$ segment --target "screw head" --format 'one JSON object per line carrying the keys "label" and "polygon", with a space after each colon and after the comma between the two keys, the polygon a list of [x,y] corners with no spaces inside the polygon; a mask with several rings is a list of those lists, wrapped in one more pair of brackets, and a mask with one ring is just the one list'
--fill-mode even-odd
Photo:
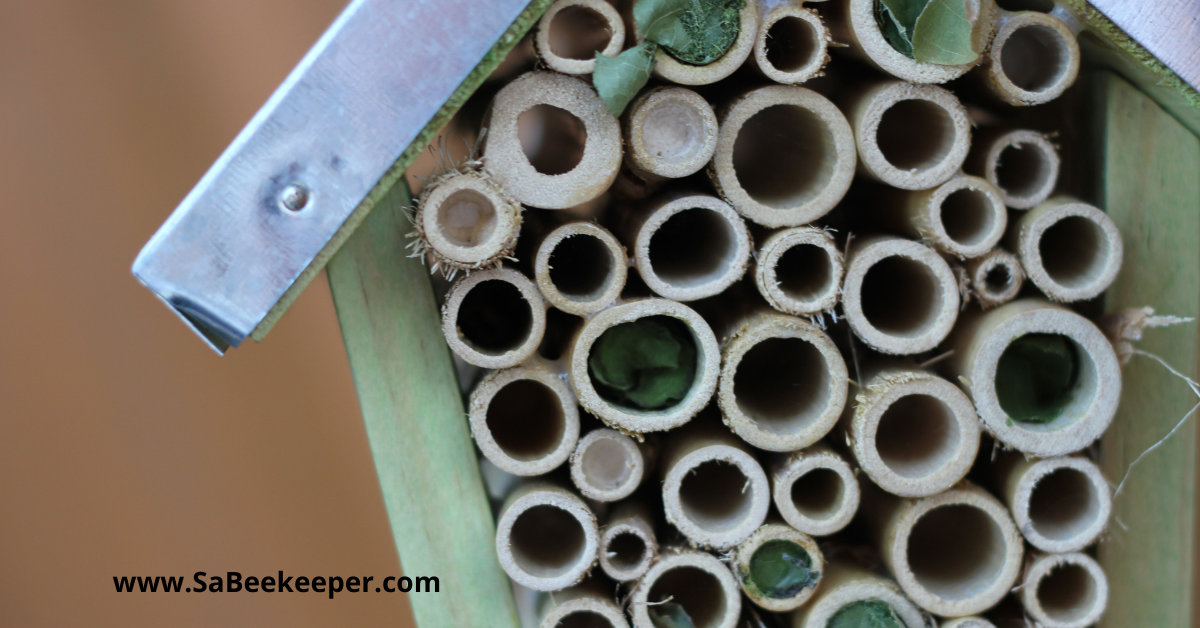
{"label": "screw head", "polygon": [[281,193],[279,199],[282,206],[289,211],[297,212],[305,208],[309,202],[310,198],[310,193],[306,188],[299,184],[290,184]]}

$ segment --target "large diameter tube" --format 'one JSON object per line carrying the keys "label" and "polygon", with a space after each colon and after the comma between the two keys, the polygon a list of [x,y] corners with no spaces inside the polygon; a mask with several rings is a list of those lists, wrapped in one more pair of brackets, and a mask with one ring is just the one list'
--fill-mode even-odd
{"label": "large diameter tube", "polygon": [[926,616],[902,592],[895,582],[865,569],[844,559],[836,559],[826,563],[826,572],[821,586],[807,604],[795,611],[790,617],[787,625],[793,628],[822,628],[852,625],[851,618],[859,619],[859,625],[872,625],[867,618],[878,617],[886,618],[892,624],[911,628],[926,626]]}
{"label": "large diameter tube", "polygon": [[632,594],[630,612],[635,628],[660,628],[666,621],[655,617],[672,618],[684,612],[695,628],[735,628],[741,613],[741,596],[737,582],[727,566],[710,554],[700,551],[675,547],[664,550],[661,556],[637,585]]}
{"label": "large diameter tube", "polygon": [[523,586],[540,591],[556,591],[579,583],[596,562],[599,543],[598,527],[595,516],[583,500],[569,490],[541,481],[531,481],[515,490],[507,499],[497,520],[496,548],[501,566],[514,581]]}
{"label": "large diameter tube", "polygon": [[486,458],[504,472],[520,476],[540,475],[555,469],[570,457],[579,437],[579,419],[576,399],[565,381],[545,363],[535,360],[521,366],[492,372],[481,380],[470,395],[468,416],[473,438]]}
{"label": "large diameter tube", "polygon": [[813,536],[824,536],[840,531],[849,524],[858,510],[861,494],[856,471],[844,459],[825,444],[821,443],[807,449],[776,457],[770,468],[773,500],[777,510],[788,524],[800,531]]}

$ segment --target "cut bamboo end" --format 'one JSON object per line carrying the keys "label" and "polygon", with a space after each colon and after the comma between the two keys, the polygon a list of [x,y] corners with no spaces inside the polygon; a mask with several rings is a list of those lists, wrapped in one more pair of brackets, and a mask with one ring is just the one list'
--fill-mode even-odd
{"label": "cut bamboo end", "polygon": [[843,113],[826,98],[803,87],[774,85],[753,90],[734,102],[723,117],[712,164],[709,173],[720,193],[746,218],[766,227],[796,226],[812,222],[829,212],[845,195],[853,178],[855,166],[854,135]]}
{"label": "cut bamboo end", "polygon": [[596,561],[599,544],[598,528],[595,516],[582,499],[565,489],[543,482],[534,481],[518,488],[507,500],[499,516],[496,535],[496,547],[500,563],[509,577],[522,586],[539,591],[556,591],[579,583]]}
{"label": "cut bamboo end", "polygon": [[468,417],[473,437],[485,457],[502,471],[519,476],[541,475],[554,469],[567,460],[579,439],[579,418],[576,400],[568,385],[546,365],[538,360],[521,366],[492,372],[480,381],[470,396]]}
{"label": "cut bamboo end", "polygon": [[604,573],[617,582],[627,582],[640,579],[650,568],[658,556],[658,546],[653,527],[653,520],[648,509],[645,505],[639,502],[628,502],[617,506],[602,530],[600,541],[599,563]]}
{"label": "cut bamboo end", "polygon": [[772,312],[759,312],[734,325],[736,330],[723,346],[722,369],[717,398],[726,424],[747,443],[764,450],[780,452],[793,451],[808,447],[822,438],[835,426],[845,405],[848,386],[848,375],[845,362],[835,344],[817,327],[800,319]]}
{"label": "cut bamboo end", "polygon": [[[828,562],[822,585],[808,603],[794,612],[788,625],[794,628],[823,628],[842,625],[840,613],[853,613],[861,604],[885,605],[891,609],[890,614],[900,620],[900,625],[911,627],[927,626],[926,616],[910,600],[905,597],[895,582],[841,559]],[[876,611],[887,613],[886,608]]]}
{"label": "cut bamboo end", "polygon": [[906,190],[924,190],[940,185],[959,172],[968,154],[971,138],[970,123],[964,107],[951,92],[933,85],[916,85],[899,81],[882,82],[860,94],[849,106],[849,120],[854,130],[860,165],[864,173],[891,186]]}
{"label": "cut bamboo end", "polygon": [[472,273],[456,282],[448,294],[443,309],[442,331],[452,351],[467,363],[484,368],[500,369],[516,366],[533,355],[544,336],[546,323],[546,306],[534,283],[516,270],[505,268],[496,268]]}
{"label": "cut bamboo end", "polygon": [[773,465],[771,474],[773,501],[779,513],[788,524],[800,531],[813,536],[824,536],[840,531],[851,522],[859,506],[861,492],[855,472],[844,459],[823,443],[808,449],[793,453],[779,460]]}
{"label": "cut bamboo end", "polygon": [[633,247],[633,260],[639,274],[649,288],[661,296],[678,301],[692,301],[720,294],[744,275],[750,263],[753,247],[749,231],[744,221],[729,205],[718,198],[706,195],[690,195],[671,200],[648,213],[636,232]]}
{"label": "cut bamboo end", "polygon": [[544,596],[542,602],[540,628],[630,628],[621,608],[617,604],[613,594],[592,579],[580,585]]}
{"label": "cut bamboo end", "polygon": [[545,12],[539,22],[534,39],[534,46],[539,58],[550,69],[566,74],[577,75],[590,74],[595,69],[595,55],[615,56],[620,53],[625,40],[625,27],[623,19],[611,3],[605,0],[557,0]]}
{"label": "cut bamboo end", "polygon": [[469,171],[444,178],[425,190],[418,201],[415,221],[428,253],[434,257],[436,262],[450,267],[471,270],[496,266],[511,255],[519,235],[522,218],[522,207],[508,196],[493,178],[482,172]]}
{"label": "cut bamboo end", "polygon": [[798,4],[781,4],[769,10],[765,15],[761,15],[766,3],[760,9],[761,21],[754,40],[752,64],[763,76],[775,82],[788,85],[799,84],[821,75],[824,67],[829,61],[828,47],[832,40],[828,30],[817,13]]}
{"label": "cut bamboo end", "polygon": [[572,481],[584,496],[600,502],[612,502],[627,497],[639,486],[645,473],[646,463],[638,444],[631,438],[615,430],[602,428],[591,431],[580,440],[571,458],[570,468]]}
{"label": "cut bamboo end", "polygon": [[996,628],[996,625],[984,618],[980,617],[963,617],[944,621],[940,624],[939,628]]}
{"label": "cut bamboo end", "polygon": [[1113,283],[1122,264],[1123,246],[1121,235],[1112,219],[1099,209],[1067,197],[1055,197],[1025,213],[1015,226],[1016,251],[1030,280],[1053,301],[1070,302],[1088,299],[1098,296]]}
{"label": "cut bamboo end", "polygon": [[1112,512],[1112,498],[1109,484],[1095,463],[1080,456],[1069,456],[1030,461],[1017,454],[1011,454],[992,468],[997,472],[996,483],[1013,516],[1018,527],[1031,545],[1045,552],[1058,553],[1076,552],[1092,544],[1105,529]]}
{"label": "cut bamboo end", "polygon": [[[795,609],[810,599],[818,587],[825,569],[823,555],[817,544],[811,537],[786,525],[775,523],[768,523],[759,528],[734,550],[731,567],[747,597],[761,608],[775,612],[783,612]],[[779,583],[778,562],[789,564],[798,573],[783,584]],[[801,576],[801,569],[808,573]]]}
{"label": "cut bamboo end", "polygon": [[908,221],[913,231],[934,248],[960,259],[979,257],[993,248],[1004,236],[1007,225],[1007,209],[999,191],[995,186],[981,178],[968,175],[959,175],[931,190],[908,192],[906,210]]}
{"label": "cut bamboo end", "polygon": [[1043,104],[1056,98],[1075,82],[1078,75],[1081,57],[1078,43],[1071,29],[1061,20],[1051,15],[1034,11],[1024,11],[1013,14],[1004,20],[996,33],[990,50],[986,55],[984,64],[985,82],[996,96],[1011,105],[1022,106]]}
{"label": "cut bamboo end", "polygon": [[983,256],[968,261],[965,266],[970,283],[970,290],[985,310],[1009,302],[1017,296],[1023,284],[1025,276],[1019,260],[1014,254],[997,247]]}
{"label": "cut bamboo end", "polygon": [[553,72],[536,71],[522,75],[504,87],[496,96],[485,124],[488,128],[482,160],[485,168],[513,198],[526,205],[548,209],[564,209],[579,205],[598,197],[609,188],[616,178],[622,158],[622,143],[619,125],[592,87],[580,79]]}
{"label": "cut bamboo end", "polygon": [[[949,344],[955,352],[947,362],[950,373],[963,382],[986,429],[1005,445],[1037,457],[1059,456],[1079,451],[1097,439],[1113,421],[1121,390],[1120,368],[1113,348],[1099,328],[1080,315],[1040,299],[1020,299],[962,321]],[[1060,341],[1065,338],[1063,364],[1039,362],[1026,345]],[[1030,389],[1049,376],[1064,383],[1061,390]],[[1022,379],[1021,374],[1030,377],[1030,367],[1038,367],[1037,380]],[[1003,365],[1003,378],[997,378]]]}
{"label": "cut bamboo end", "polygon": [[946,490],[960,481],[970,469],[977,455],[981,432],[975,410],[969,399],[958,387],[939,377],[921,370],[895,369],[879,371],[859,392],[848,432],[851,449],[861,468],[878,486],[891,493],[905,497],[924,497]]}
{"label": "cut bamboo end", "polygon": [[681,85],[706,85],[714,83],[729,76],[741,66],[752,53],[759,20],[758,3],[751,0],[746,2],[739,14],[739,32],[737,38],[723,56],[709,64],[701,66],[693,65],[680,61],[667,52],[665,48],[660,46],[655,56],[654,75],[664,80]]}
{"label": "cut bamboo end", "polygon": [[668,548],[644,576],[632,593],[631,614],[634,628],[656,628],[664,624],[652,620],[651,613],[663,613],[670,617],[670,607],[664,608],[665,603],[679,605],[697,628],[735,628],[741,613],[741,596],[737,582],[727,566],[711,555],[701,551],[679,548]]}
{"label": "cut bamboo end", "polygon": [[1054,146],[1044,134],[1029,130],[1017,130],[980,138],[972,148],[966,167],[969,172],[983,177],[998,189],[1006,206],[1020,210],[1030,209],[1045,201],[1053,191],[1057,184],[1061,160]]}
{"label": "cut bamboo end", "polygon": [[917,242],[891,237],[869,237],[852,241],[842,299],[846,317],[854,333],[871,347],[884,353],[903,355],[918,353],[933,349],[949,334],[958,316],[960,300],[957,279],[947,262],[932,249]]}
{"label": "cut bamboo end", "polygon": [[625,285],[628,271],[628,257],[624,248],[609,231],[591,222],[579,221],[565,224],[551,231],[538,246],[534,262],[535,280],[542,294],[550,305],[570,314],[585,316],[610,306],[618,299]]}
{"label": "cut bamboo end", "polygon": [[799,316],[816,315],[833,309],[838,301],[845,272],[845,262],[842,254],[830,235],[823,230],[810,227],[796,227],[777,231],[764,240],[757,253],[754,279],[759,292],[773,308],[785,313]]}
{"label": "cut bamboo end", "polygon": [[1107,605],[1109,590],[1107,578],[1099,564],[1090,556],[1081,553],[1036,555],[1027,570],[1020,594],[1020,598],[1030,618],[1045,628],[1083,628],[1099,621]]}
{"label": "cut bamboo end", "polygon": [[642,94],[632,104],[623,124],[627,146],[626,160],[643,179],[671,179],[689,176],[701,170],[711,159],[716,146],[718,131],[718,121],[710,104],[696,92],[682,87],[659,87]]}
{"label": "cut bamboo end", "polygon": [[[652,298],[620,304],[601,311],[587,320],[572,342],[568,357],[570,381],[582,406],[610,426],[630,434],[636,434],[673,429],[686,423],[707,405],[716,389],[720,366],[720,353],[716,338],[708,324],[692,309],[678,302],[662,299]],[[696,366],[692,383],[685,396],[673,406],[658,410],[647,410],[632,407],[607,399],[598,392],[589,373],[589,358],[593,344],[606,332],[614,327],[649,317],[667,317],[681,322],[689,331],[696,350]]]}

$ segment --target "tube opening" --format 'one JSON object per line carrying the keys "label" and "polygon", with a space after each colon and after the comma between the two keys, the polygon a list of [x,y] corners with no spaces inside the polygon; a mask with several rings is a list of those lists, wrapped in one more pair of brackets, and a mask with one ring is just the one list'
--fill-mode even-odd
{"label": "tube opening", "polygon": [[696,158],[706,147],[705,134],[706,116],[692,104],[679,99],[663,99],[651,108],[643,120],[641,138],[645,152],[661,160],[671,162],[686,162]]}
{"label": "tube opening", "polygon": [[790,490],[792,503],[803,516],[815,520],[825,520],[833,517],[841,509],[845,492],[844,482],[840,474],[830,468],[815,468],[795,479]]}
{"label": "tube opening", "polygon": [[1091,573],[1080,564],[1064,563],[1055,567],[1038,582],[1036,596],[1044,612],[1053,620],[1064,623],[1076,622],[1088,616],[1097,604],[1098,586]]}
{"label": "tube opening", "polygon": [[486,419],[488,430],[502,451],[515,460],[528,461],[538,460],[554,453],[561,442],[566,428],[565,419],[560,400],[550,388],[535,380],[522,379],[513,381],[502,388],[494,395],[487,408]]}
{"label": "tube opening", "polygon": [[1004,190],[1010,196],[1025,198],[1035,196],[1049,184],[1053,168],[1051,158],[1039,145],[1031,143],[1015,143],[1007,146],[1000,151],[996,164],[995,173],[997,186]]}
{"label": "tube opening", "polygon": [[784,16],[769,27],[765,39],[765,55],[768,63],[779,71],[791,73],[801,70],[812,62],[814,57],[824,50],[819,46],[820,36],[812,24],[802,18],[791,16]]}
{"label": "tube opening", "polygon": [[943,401],[933,396],[921,394],[911,394],[899,398],[887,408],[880,419],[875,436],[875,445],[881,459],[894,473],[907,478],[923,478],[939,471],[954,458],[961,441],[960,429],[953,412]]}
{"label": "tube opening", "polygon": [[752,494],[744,490],[750,481],[739,467],[731,463],[718,460],[706,460],[687,472],[682,480],[679,491],[680,504],[686,516],[701,529],[711,532],[723,532],[735,528],[750,512]]}
{"label": "tube opening", "polygon": [[832,178],[838,158],[834,138],[826,123],[813,112],[795,105],[774,105],[760,111],[749,118],[740,129],[734,142],[732,162],[739,184],[753,200],[772,208],[784,209],[804,204],[817,197]]}
{"label": "tube opening", "polygon": [[893,254],[877,262],[868,270],[863,279],[860,294],[863,313],[868,322],[881,332],[900,337],[918,337],[935,324],[940,312],[943,298],[941,285],[930,267],[914,259]]}
{"label": "tube opening", "polygon": [[582,453],[580,464],[585,478],[593,488],[603,491],[613,491],[619,489],[628,482],[633,471],[634,461],[630,459],[629,451],[616,439],[602,437],[592,441]]}
{"label": "tube opening", "polygon": [[588,373],[597,394],[611,404],[631,409],[664,410],[673,407],[683,400],[692,388],[700,362],[696,339],[685,323],[673,317],[655,315],[616,325],[605,330],[593,344],[588,354]]}
{"label": "tube opening", "polygon": [[603,294],[611,280],[614,262],[607,246],[597,237],[584,233],[579,233],[564,238],[556,244],[549,258],[549,278],[560,294],[572,301],[588,302],[597,299]]}
{"label": "tube opening", "polygon": [[749,564],[750,580],[756,588],[768,597],[778,599],[787,599],[796,595],[805,588],[814,585],[817,577],[811,570],[812,558],[808,551],[800,545],[792,541],[783,539],[774,539],[766,542],[759,546],[750,557]]}
{"label": "tube opening", "polygon": [[900,617],[896,610],[887,602],[878,598],[869,598],[851,602],[842,606],[833,614],[825,624],[826,628],[860,628],[864,626],[870,626],[874,628],[910,628]]}
{"label": "tube opening", "polygon": [[1054,29],[1040,24],[1031,24],[1019,27],[1003,42],[1001,53],[1001,68],[1007,78],[1018,88],[1028,92],[1043,92],[1053,87],[1065,77],[1069,63],[1068,45],[1060,33]]}
{"label": "tube opening", "polygon": [[996,264],[986,271],[984,285],[989,292],[996,293],[1001,293],[1007,289],[1013,283],[1013,276],[1011,271],[1007,265],[1003,264]]}
{"label": "tube opening", "polygon": [[559,11],[550,22],[548,39],[552,53],[564,59],[585,60],[594,59],[597,52],[604,50],[612,39],[612,32],[606,19],[596,11],[586,7],[576,5],[566,7]]}
{"label": "tube opening", "polygon": [[1094,366],[1084,350],[1071,338],[1057,334],[1030,333],[1015,339],[1001,354],[996,368],[995,391],[1001,409],[1014,421],[1021,423],[1026,427],[1053,424],[1066,415],[1076,399],[1087,395],[1095,386]]}
{"label": "tube opening", "polygon": [[907,559],[916,581],[927,590],[938,597],[954,601],[970,599],[983,593],[993,585],[1004,567],[1006,552],[1004,536],[996,522],[985,512],[975,507],[964,504],[954,504],[933,508],[915,523],[908,538]]}
{"label": "tube opening", "polygon": [[775,277],[780,289],[789,297],[801,301],[812,301],[829,292],[833,287],[833,263],[827,251],[819,246],[804,243],[791,247],[779,257],[774,269]]}
{"label": "tube opening", "polygon": [[[697,567],[683,566],[666,570],[652,585],[647,597],[648,602],[662,608],[661,602],[668,600],[683,607],[683,609],[692,620],[695,628],[713,628],[719,625],[727,611],[727,602],[725,592],[716,576]],[[653,618],[657,606],[650,606],[648,610]]]}
{"label": "tube opening", "polygon": [[438,223],[445,238],[457,246],[466,247],[473,247],[489,240],[495,231],[497,223],[495,205],[484,195],[472,189],[461,189],[454,192],[442,202],[438,209]]}
{"label": "tube opening", "polygon": [[521,113],[518,119],[518,134],[524,154],[535,170],[544,175],[560,175],[571,171],[577,167],[583,158],[587,139],[586,127],[580,119],[566,110],[547,104],[538,104]]}
{"label": "tube opening", "polygon": [[764,430],[778,434],[794,434],[806,428],[811,421],[822,414],[829,402],[829,368],[823,355],[814,345],[799,338],[768,338],[758,343],[743,355],[734,374],[734,392],[739,409]]}
{"label": "tube opening", "polygon": [[474,350],[489,356],[498,356],[523,345],[532,330],[533,316],[530,303],[526,301],[517,287],[507,281],[492,279],[481,282],[472,287],[463,298],[460,305],[456,323],[463,341]]}
{"label": "tube opening", "polygon": [[511,549],[515,561],[522,570],[531,575],[541,578],[552,578],[560,576],[575,568],[582,559],[586,548],[585,532],[579,521],[567,511],[551,505],[537,505],[521,513],[513,523],[511,531]]}
{"label": "tube opening", "polygon": [[1039,251],[1045,271],[1056,283],[1069,288],[1080,288],[1093,283],[1102,277],[1108,265],[1109,242],[1103,228],[1095,222],[1081,216],[1066,216],[1044,231],[1038,243]]}
{"label": "tube opening", "polygon": [[1035,530],[1044,537],[1058,541],[1067,541],[1086,533],[1093,528],[1101,512],[1100,498],[1091,479],[1083,472],[1071,467],[1060,467],[1043,476],[1032,489],[1029,502],[1029,518]]}
{"label": "tube opening", "polygon": [[895,101],[882,115],[876,133],[876,143],[884,158],[894,167],[901,170],[926,170],[937,166],[949,155],[955,144],[956,132],[953,119],[948,111],[932,101],[917,99]]}
{"label": "tube opening", "polygon": [[592,611],[582,610],[578,610],[570,613],[562,618],[555,624],[555,628],[613,628],[613,623],[601,615]]}
{"label": "tube opening", "polygon": [[606,550],[609,562],[617,569],[623,571],[631,571],[635,569],[645,561],[648,548],[644,539],[635,533],[629,532],[613,535]]}
{"label": "tube opening", "polygon": [[[680,211],[672,215],[655,230],[650,239],[648,260],[655,274],[664,282],[676,287],[687,288],[706,284],[725,275],[729,270],[737,254],[737,234],[726,218],[717,212],[703,208],[692,208]],[[698,255],[697,251],[704,251],[705,255]]]}
{"label": "tube opening", "polygon": [[969,188],[961,188],[949,194],[941,203],[940,216],[943,227],[950,239],[962,246],[975,246],[985,241],[991,233],[995,225],[996,216],[991,202],[986,194],[980,190]]}

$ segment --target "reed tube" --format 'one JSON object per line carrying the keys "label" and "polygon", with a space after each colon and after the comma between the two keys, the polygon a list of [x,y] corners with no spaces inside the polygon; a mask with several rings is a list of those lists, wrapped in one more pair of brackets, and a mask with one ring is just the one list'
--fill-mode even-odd
{"label": "reed tube", "polygon": [[700,551],[678,547],[664,549],[661,556],[636,586],[632,594],[630,610],[634,628],[658,628],[664,624],[653,619],[651,615],[670,618],[684,612],[696,628],[735,628],[741,613],[741,597],[737,581],[727,566],[710,554]]}
{"label": "reed tube", "polygon": [[757,0],[759,4],[760,22],[754,42],[750,65],[767,78],[775,82],[787,85],[799,84],[821,75],[824,67],[830,60],[827,48],[832,41],[828,30],[817,13],[797,3],[769,3],[764,0]]}
{"label": "reed tube", "polygon": [[1023,11],[1006,15],[1001,19],[990,49],[984,57],[983,70],[984,82],[994,95],[1010,105],[1023,106],[1043,104],[1056,98],[1075,82],[1078,75],[1081,57],[1078,43],[1072,30],[1063,21],[1052,15],[1034,11]]}
{"label": "reed tube", "polygon": [[1083,628],[1094,624],[1101,618],[1107,605],[1109,590],[1107,578],[1099,564],[1091,557],[1082,553],[1065,554],[1035,554],[1027,569],[1019,597],[1030,619],[1045,628]]}
{"label": "reed tube", "polygon": [[595,516],[583,500],[568,490],[543,481],[531,481],[519,487],[509,496],[501,510],[497,523],[496,548],[500,563],[507,574],[518,584],[537,591],[556,591],[579,583],[596,562],[598,550],[598,529]]}
{"label": "reed tube", "polygon": [[757,253],[754,274],[755,284],[761,294],[772,307],[784,313],[799,316],[814,316],[833,309],[837,304],[845,271],[845,262],[841,252],[827,231],[811,227],[795,227],[774,232],[763,241]]}
{"label": "reed tube", "polygon": [[570,314],[585,316],[610,306],[618,299],[626,283],[628,268],[628,257],[624,248],[609,231],[592,222],[577,221],[561,225],[546,235],[537,248],[534,266],[535,280],[543,296],[550,305]]}
{"label": "reed tube", "polygon": [[1033,208],[1048,199],[1057,184],[1061,160],[1054,146],[1044,134],[1029,130],[998,131],[983,131],[977,134],[964,167],[967,172],[982,177],[998,189],[1005,205],[1013,209],[1024,210]]}
{"label": "reed tube", "polygon": [[932,249],[918,242],[887,236],[873,236],[853,240],[849,248],[848,266],[842,296],[843,308],[851,329],[868,345],[882,353],[905,355],[923,352],[934,348],[949,334],[958,316],[960,300],[957,278],[945,260]]}
{"label": "reed tube", "polygon": [[1068,197],[1055,197],[1025,213],[1010,229],[1008,243],[1019,256],[1029,279],[1052,301],[1071,302],[1097,297],[1115,281],[1123,259],[1123,245],[1121,235],[1114,222],[1102,211],[1090,205]]}
{"label": "reed tube", "polygon": [[1121,393],[1121,376],[1115,350],[1098,327],[1078,314],[1037,298],[1022,298],[983,313],[973,312],[959,324],[947,345],[955,351],[945,363],[950,378],[962,382],[973,401],[985,428],[1004,444],[1033,456],[1052,457],[1079,451],[1097,439],[1112,422]]}
{"label": "reed tube", "polygon": [[654,530],[652,514],[643,502],[630,501],[619,504],[612,510],[606,523],[601,531],[599,558],[600,566],[604,573],[617,582],[628,582],[640,579],[650,568],[658,556],[658,546]]}
{"label": "reed tube", "polygon": [[766,523],[734,549],[731,567],[747,597],[759,607],[774,612],[783,612],[793,610],[808,601],[818,587],[825,569],[823,554],[811,537],[786,525],[778,523]]}
{"label": "reed tube", "polygon": [[794,451],[810,446],[825,436],[836,424],[845,405],[848,386],[847,368],[839,350],[829,337],[817,327],[803,320],[771,311],[761,311],[748,315],[731,326],[735,330],[723,344],[721,377],[716,397],[726,424],[746,442],[760,449],[779,452]]}
{"label": "reed tube", "polygon": [[1056,553],[1076,552],[1092,544],[1105,529],[1112,512],[1112,498],[1109,484],[1095,463],[1081,456],[1069,456],[1030,460],[1016,453],[1009,453],[991,465],[997,491],[1008,506],[1018,527],[1031,545],[1045,552]]}
{"label": "reed tube", "polygon": [[534,45],[537,55],[548,68],[565,74],[578,75],[590,74],[594,71],[596,54],[615,56],[621,52],[625,39],[625,27],[623,19],[614,6],[606,0],[557,0],[546,11],[538,23],[534,39]]}
{"label": "reed tube", "polygon": [[824,97],[803,87],[774,85],[755,89],[735,100],[722,117],[717,144],[709,174],[720,193],[746,218],[766,227],[796,226],[809,223],[825,215],[841,200],[849,188],[855,169],[854,135],[846,118],[834,104]]}
{"label": "reed tube", "polygon": [[824,628],[831,626],[856,625],[846,621],[846,617],[862,618],[857,625],[888,625],[865,620],[869,617],[884,617],[892,619],[892,624],[911,628],[927,626],[926,616],[902,592],[894,581],[875,574],[844,559],[837,559],[827,562],[822,584],[809,602],[793,613],[788,624],[792,628]]}
{"label": "reed tube", "polygon": [[905,235],[918,238],[938,250],[961,259],[979,257],[995,247],[1004,235],[1007,224],[1007,209],[998,190],[984,179],[968,175],[959,175],[932,189],[904,193]]}
{"label": "reed tube", "polygon": [[718,131],[718,121],[710,104],[696,92],[682,87],[657,87],[644,93],[634,101],[622,122],[626,144],[625,162],[641,179],[656,180],[682,178],[700,171],[711,159],[716,147]]}
{"label": "reed tube", "polygon": [[777,457],[771,466],[771,474],[773,501],[779,513],[788,524],[800,531],[813,536],[825,536],[839,531],[850,523],[858,509],[860,501],[860,490],[856,473],[843,458],[822,442],[804,450]]}
{"label": "reed tube", "polygon": [[468,171],[442,178],[424,190],[417,203],[417,212],[414,221],[426,253],[430,254],[436,263],[453,268],[472,270],[497,266],[512,253],[519,235],[522,218],[522,207],[508,196],[492,177],[482,172]]}
{"label": "reed tube", "polygon": [[519,272],[508,267],[474,272],[458,280],[448,293],[442,311],[442,332],[451,350],[466,363],[483,368],[500,369],[516,366],[533,355],[544,336],[546,324],[546,305],[535,284]]}
{"label": "reed tube", "polygon": [[484,140],[483,162],[485,167],[514,199],[523,204],[544,209],[562,209],[577,206],[598,197],[608,189],[617,177],[622,157],[622,142],[619,124],[590,85],[577,78],[553,72],[535,70],[518,77],[499,91],[484,122],[488,132]]}
{"label": "reed tube", "polygon": [[996,248],[982,256],[968,261],[964,264],[970,283],[970,290],[985,310],[1008,302],[1015,298],[1023,285],[1025,274],[1018,258],[1011,253],[1001,248]]}
{"label": "reed tube", "polygon": [[616,501],[629,496],[641,483],[647,467],[642,451],[632,438],[612,429],[600,428],[590,432],[581,439],[571,457],[570,469],[572,481],[585,497],[602,502]]}
{"label": "reed tube", "polygon": [[521,366],[491,372],[481,380],[470,395],[468,416],[473,438],[486,458],[502,471],[519,476],[541,475],[554,469],[567,460],[579,439],[579,420],[577,402],[567,383],[543,361],[535,359]]}
{"label": "reed tube", "polygon": [[938,628],[996,628],[995,624],[981,617],[962,617],[943,621]]}
{"label": "reed tube", "polygon": [[[678,60],[663,47],[659,47],[656,53],[653,73],[656,77],[675,84],[692,86],[712,84],[729,76],[741,66],[752,53],[759,20],[758,4],[753,0],[745,2],[739,14],[739,32],[734,42],[722,57],[706,65],[693,65]],[[634,26],[636,40],[640,43],[642,38],[635,21]]]}
{"label": "reed tube", "polygon": [[617,604],[612,593],[594,580],[542,597],[539,628],[630,628],[621,608]]}

